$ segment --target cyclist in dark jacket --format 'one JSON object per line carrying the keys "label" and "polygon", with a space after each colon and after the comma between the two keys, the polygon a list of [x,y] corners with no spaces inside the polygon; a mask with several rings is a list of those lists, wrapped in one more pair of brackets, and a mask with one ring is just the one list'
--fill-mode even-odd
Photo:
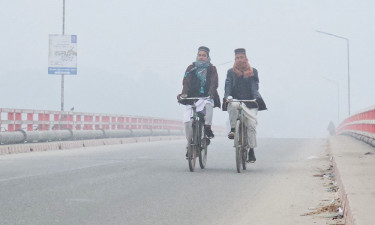
{"label": "cyclist in dark jacket", "polygon": [[[181,100],[181,97],[185,98],[188,97],[208,97],[203,104],[205,104],[205,129],[206,133],[209,138],[213,138],[214,136],[211,127],[212,124],[213,110],[214,107],[220,107],[220,99],[217,91],[218,85],[218,76],[217,71],[215,66],[211,64],[210,59],[209,53],[210,49],[202,45],[198,50],[196,61],[187,67],[183,80],[183,88],[181,94],[178,95],[178,99],[181,104],[187,105],[187,111],[185,114],[191,113],[191,109],[190,105],[194,104],[194,101],[188,100]],[[185,126],[187,127],[189,126],[190,118],[189,114],[184,118]]]}
{"label": "cyclist in dark jacket", "polygon": [[249,153],[249,157],[248,162],[255,162],[256,160],[254,152],[254,149],[257,145],[256,137],[257,115],[258,111],[267,109],[265,104],[259,92],[259,82],[258,71],[254,68],[250,67],[246,53],[246,49],[240,48],[235,50],[235,62],[233,68],[229,69],[227,73],[227,77],[225,83],[225,92],[223,105],[223,109],[228,111],[230,120],[231,130],[228,136],[229,140],[234,138],[235,127],[238,116],[238,102],[231,102],[227,99],[249,100],[256,99],[258,103],[246,102],[243,107],[243,111],[246,118],[246,122]]}

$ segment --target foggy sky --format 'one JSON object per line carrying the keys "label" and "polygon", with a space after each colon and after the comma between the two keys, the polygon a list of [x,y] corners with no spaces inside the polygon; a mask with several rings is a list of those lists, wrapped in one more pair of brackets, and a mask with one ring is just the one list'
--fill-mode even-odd
{"label": "foggy sky", "polygon": [[[330,120],[338,123],[338,102],[340,121],[348,115],[347,68],[346,41],[314,32],[320,30],[350,38],[351,113],[373,105],[375,93],[375,79],[372,66],[375,58],[374,1],[316,0],[263,0],[251,1],[247,0],[205,1],[142,0],[138,1],[110,0],[66,0],[66,16],[65,33],[78,35],[78,75],[65,77],[65,110],[75,106],[75,112],[106,113],[149,116],[177,119],[182,119],[182,107],[177,104],[176,95],[181,92],[183,75],[187,66],[195,60],[198,46],[205,45],[211,49],[212,64],[217,65],[232,61],[217,67],[219,75],[219,95],[223,97],[226,72],[233,65],[234,49],[242,47],[247,49],[250,65],[259,70],[260,92],[270,110],[259,112],[258,133],[260,137],[324,137],[328,134],[326,129]],[[55,110],[60,110],[60,76],[48,74],[48,34],[62,34],[62,0],[0,0],[0,52],[1,70],[0,107]],[[214,124],[224,126],[228,116],[226,112],[214,109]],[[340,92],[338,96],[336,83]]]}

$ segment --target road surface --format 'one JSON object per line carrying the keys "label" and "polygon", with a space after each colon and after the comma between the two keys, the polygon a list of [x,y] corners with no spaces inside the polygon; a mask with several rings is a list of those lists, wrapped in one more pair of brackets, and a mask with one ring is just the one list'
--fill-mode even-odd
{"label": "road surface", "polygon": [[194,173],[189,172],[184,150],[185,141],[181,140],[92,147],[77,149],[29,153],[0,156],[0,225],[41,225],[76,224],[83,225],[126,224],[132,225],[147,224],[171,224],[175,225],[192,224],[196,225],[225,224],[326,224],[327,220],[314,216],[300,216],[330,197],[323,180],[313,176],[329,166],[327,151],[327,139],[260,139],[256,150],[257,162],[241,175],[236,172],[233,142],[223,138],[215,138],[209,147],[207,168],[202,170],[198,167]]}

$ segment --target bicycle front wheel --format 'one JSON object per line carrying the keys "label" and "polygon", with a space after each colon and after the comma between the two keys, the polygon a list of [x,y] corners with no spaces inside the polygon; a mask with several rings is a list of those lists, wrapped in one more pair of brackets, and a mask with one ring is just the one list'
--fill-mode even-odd
{"label": "bicycle front wheel", "polygon": [[242,149],[242,133],[241,124],[240,120],[237,120],[235,130],[234,143],[236,159],[236,164],[237,172],[240,173],[241,173],[242,160],[243,156]]}
{"label": "bicycle front wheel", "polygon": [[199,138],[199,122],[197,121],[193,121],[192,125],[193,133],[191,142],[189,146],[188,153],[188,161],[190,172],[194,172],[195,168],[196,160],[198,152],[199,149],[200,151],[200,142],[198,138]]}
{"label": "bicycle front wheel", "polygon": [[188,163],[190,172],[194,172],[195,166],[196,156],[196,152],[193,144],[193,140],[192,140],[188,148]]}
{"label": "bicycle front wheel", "polygon": [[246,170],[246,165],[248,150],[245,148],[243,148],[242,151],[242,166],[243,170]]}

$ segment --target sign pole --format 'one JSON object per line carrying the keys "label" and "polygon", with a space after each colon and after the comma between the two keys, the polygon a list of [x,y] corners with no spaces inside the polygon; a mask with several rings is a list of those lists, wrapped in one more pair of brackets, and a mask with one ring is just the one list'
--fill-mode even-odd
{"label": "sign pole", "polygon": [[[61,74],[61,111],[64,111],[64,74]],[[66,34],[65,33],[65,0],[63,0],[63,18],[62,35]]]}
{"label": "sign pole", "polygon": [[65,75],[77,75],[77,35],[65,35],[65,0],[62,0],[63,4],[62,27],[62,34],[49,34],[49,43],[48,66],[48,74],[57,75],[61,75],[61,112],[65,111],[64,110],[64,88],[65,86],[64,81]]}

